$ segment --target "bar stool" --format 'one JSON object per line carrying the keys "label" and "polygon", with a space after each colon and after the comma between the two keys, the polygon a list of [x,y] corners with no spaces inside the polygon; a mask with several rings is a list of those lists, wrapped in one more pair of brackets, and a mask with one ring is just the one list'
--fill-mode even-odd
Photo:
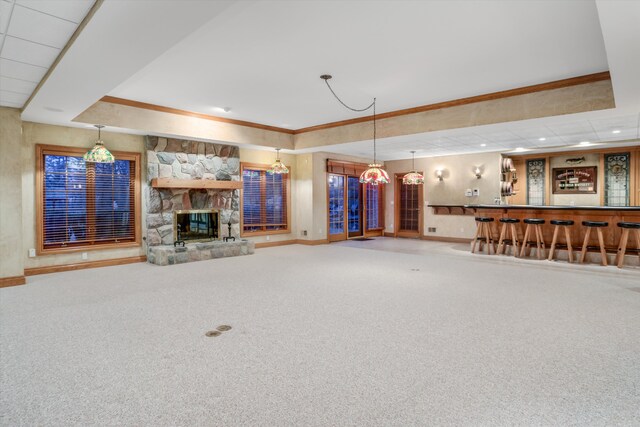
{"label": "bar stool", "polygon": [[490,227],[490,223],[494,222],[494,218],[488,217],[476,217],[475,220],[477,224],[477,231],[473,241],[472,253],[475,253],[476,244],[479,242],[481,243],[486,243],[488,247],[487,251],[490,256],[491,252],[491,248],[493,245],[494,255],[496,251]]}
{"label": "bar stool", "polygon": [[[523,223],[527,224],[524,235],[520,257],[524,257],[527,249],[529,245],[535,243],[536,245],[536,250],[537,258],[541,260],[544,256],[543,253],[545,249],[545,246],[542,233],[541,225],[545,223],[545,219],[531,218],[523,219]],[[529,236],[531,231],[529,227],[532,227],[535,234],[535,241],[528,241]]]}
{"label": "bar stool", "polygon": [[599,246],[600,251],[602,259],[602,265],[607,266],[607,258],[604,244],[602,230],[603,227],[608,227],[608,222],[600,221],[582,221],[582,225],[586,228],[586,232],[581,251],[580,263],[584,263],[584,262],[588,248],[588,245],[591,229],[594,228],[597,230]]}
{"label": "bar stool", "polygon": [[636,246],[639,257],[640,257],[640,223],[632,222],[620,222],[616,225],[622,229],[621,239],[620,240],[616,257],[616,263],[618,268],[622,268],[624,261],[625,252],[626,252],[629,233],[631,230],[635,231]]}
{"label": "bar stool", "polygon": [[[500,235],[498,245],[497,254],[501,254],[505,249],[505,245],[510,245],[514,248],[513,252],[513,256],[517,257],[519,255],[518,240],[518,234],[516,224],[520,222],[520,220],[515,218],[500,218],[498,222],[502,223]],[[511,238],[509,240],[509,233]]]}
{"label": "bar stool", "polygon": [[549,224],[554,225],[554,231],[551,245],[548,260],[552,262],[555,249],[556,249],[557,243],[558,234],[561,228],[564,230],[565,237],[566,241],[566,245],[560,245],[562,246],[566,246],[568,251],[568,260],[571,264],[573,261],[573,250],[568,226],[569,227],[574,225],[574,220],[551,220]]}

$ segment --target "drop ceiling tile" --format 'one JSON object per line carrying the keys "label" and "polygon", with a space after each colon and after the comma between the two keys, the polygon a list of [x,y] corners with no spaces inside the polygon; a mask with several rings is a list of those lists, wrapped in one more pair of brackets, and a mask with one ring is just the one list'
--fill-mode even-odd
{"label": "drop ceiling tile", "polygon": [[7,102],[23,105],[26,101],[30,95],[25,94],[21,94],[10,92],[0,89],[0,102]]}
{"label": "drop ceiling tile", "polygon": [[61,49],[65,46],[67,42],[77,27],[77,24],[58,18],[30,9],[16,5],[14,8],[7,34],[13,36],[26,40]]}
{"label": "drop ceiling tile", "polygon": [[30,65],[5,59],[0,59],[0,76],[15,78],[36,83],[38,84],[47,71],[47,68]]}
{"label": "drop ceiling tile", "polygon": [[16,3],[21,5],[53,16],[71,21],[77,24],[82,21],[95,1],[91,0],[16,0]]}
{"label": "drop ceiling tile", "polygon": [[7,36],[5,40],[1,55],[3,58],[48,68],[54,61],[59,54],[60,50],[8,36]]}
{"label": "drop ceiling tile", "polygon": [[29,95],[31,94],[37,85],[37,83],[29,82],[8,77],[0,76],[0,90],[7,91]]}
{"label": "drop ceiling tile", "polygon": [[24,103],[16,103],[4,101],[5,100],[0,99],[0,106],[6,107],[17,108],[22,108],[23,104]]}
{"label": "drop ceiling tile", "polygon": [[4,0],[0,0],[0,33],[6,33],[7,29],[10,19],[11,15],[11,11],[13,4]]}

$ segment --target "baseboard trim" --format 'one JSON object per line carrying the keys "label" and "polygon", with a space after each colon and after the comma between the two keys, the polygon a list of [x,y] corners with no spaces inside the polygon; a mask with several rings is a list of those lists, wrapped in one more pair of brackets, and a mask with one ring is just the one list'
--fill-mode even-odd
{"label": "baseboard trim", "polygon": [[22,285],[26,284],[26,279],[24,275],[22,276],[17,276],[0,278],[0,288],[15,286]]}
{"label": "baseboard trim", "polygon": [[473,240],[469,238],[445,237],[447,236],[421,236],[421,240],[432,241],[437,241],[455,243],[469,243]]}
{"label": "baseboard trim", "polygon": [[25,269],[25,276],[29,276],[43,274],[86,269],[127,264],[141,262],[146,262],[147,258],[144,254],[143,256],[139,256],[93,261],[81,263],[39,267],[29,268]]}
{"label": "baseboard trim", "polygon": [[317,245],[328,244],[329,240],[325,239],[315,240],[308,240],[297,239],[293,240],[287,240],[271,242],[260,242],[255,244],[256,249],[263,248],[281,246],[296,244],[309,245]]}
{"label": "baseboard trim", "polygon": [[295,241],[295,243],[305,245],[309,245],[313,246],[318,245],[328,244],[331,242],[327,239],[311,240],[303,240],[299,239]]}
{"label": "baseboard trim", "polygon": [[384,232],[384,237],[388,237],[395,238],[395,234],[392,232]]}

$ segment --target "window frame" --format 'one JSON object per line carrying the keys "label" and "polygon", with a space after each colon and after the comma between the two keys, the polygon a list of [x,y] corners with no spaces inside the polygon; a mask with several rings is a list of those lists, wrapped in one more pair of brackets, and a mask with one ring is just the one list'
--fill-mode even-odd
{"label": "window frame", "polygon": [[240,177],[243,184],[242,188],[240,190],[240,236],[243,237],[260,236],[280,234],[287,234],[291,233],[291,181],[290,177],[292,172],[292,167],[288,166],[289,170],[289,174],[284,174],[283,178],[285,182],[286,200],[285,208],[286,210],[286,228],[278,230],[245,231],[244,216],[244,182],[243,178],[245,169],[258,170],[266,174],[268,169],[270,169],[270,165],[264,164],[241,162],[240,169]]}
{"label": "window frame", "polygon": [[141,218],[141,154],[134,152],[111,151],[117,160],[128,160],[134,162],[134,193],[133,197],[134,205],[134,237],[133,241],[78,244],[71,245],[64,247],[45,248],[44,241],[44,156],[49,155],[82,157],[89,148],[36,144],[36,191],[35,195],[36,213],[36,255],[43,255],[58,254],[93,250],[141,247],[141,231],[142,227]]}

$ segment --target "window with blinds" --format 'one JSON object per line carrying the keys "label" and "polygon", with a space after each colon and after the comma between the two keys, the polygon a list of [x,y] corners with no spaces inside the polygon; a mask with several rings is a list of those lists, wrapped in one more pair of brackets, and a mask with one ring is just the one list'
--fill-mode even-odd
{"label": "window with blinds", "polygon": [[139,233],[137,220],[139,209],[139,154],[114,153],[117,160],[111,164],[87,163],[83,160],[84,149],[38,146],[38,192],[39,248],[41,252],[76,249],[84,249],[88,247],[115,246],[139,243]]}
{"label": "window with blinds", "polygon": [[242,164],[242,171],[243,190],[242,197],[242,226],[243,234],[263,234],[289,232],[288,217],[289,174],[272,174],[267,172],[269,165],[254,165]]}

